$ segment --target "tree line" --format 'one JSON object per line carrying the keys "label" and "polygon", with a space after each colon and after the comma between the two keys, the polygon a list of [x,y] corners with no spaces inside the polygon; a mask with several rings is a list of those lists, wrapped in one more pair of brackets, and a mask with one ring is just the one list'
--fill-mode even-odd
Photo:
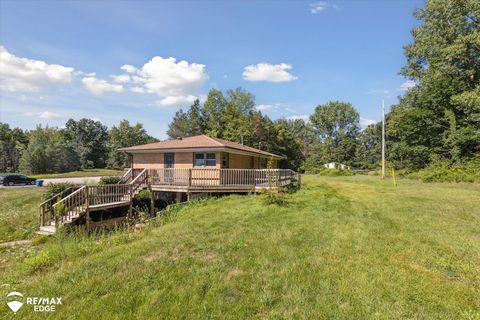
{"label": "tree line", "polygon": [[22,130],[18,128],[10,128],[8,124],[0,123],[0,172],[20,172],[30,174],[64,172],[94,168],[122,168],[129,165],[129,160],[126,154],[117,151],[118,148],[134,145],[159,141],[147,134],[141,123],[130,125],[129,120],[122,120],[118,125],[109,129],[99,121],[88,119],[81,119],[77,121],[69,119],[66,123],[64,128],[38,126],[32,130]]}
{"label": "tree line", "polygon": [[[425,7],[415,11],[414,15],[421,23],[412,30],[413,42],[404,47],[407,63],[399,72],[416,84],[403,95],[386,116],[386,133],[387,157],[389,164],[399,169],[419,170],[438,160],[453,164],[461,164],[479,157],[480,151],[480,2],[473,0],[427,1]],[[298,170],[320,168],[327,162],[340,162],[358,168],[371,169],[379,167],[381,146],[381,123],[373,124],[361,131],[359,122],[360,116],[351,103],[335,101],[316,106],[308,120],[271,119],[256,109],[254,95],[240,88],[224,91],[213,89],[209,91],[206,101],[202,105],[198,99],[186,110],[180,109],[169,124],[168,137],[173,138],[204,134],[248,145],[259,149],[286,156],[280,166]],[[123,153],[118,153],[116,148],[157,141],[147,134],[141,124],[131,125],[126,119],[110,129],[98,121],[83,119],[77,121],[70,119],[63,129],[39,126],[34,130],[26,131],[16,128],[12,129],[6,124],[0,124],[0,149],[1,155],[0,172],[22,171],[36,173],[75,170],[80,168],[103,167],[121,168],[128,165],[128,157]]]}

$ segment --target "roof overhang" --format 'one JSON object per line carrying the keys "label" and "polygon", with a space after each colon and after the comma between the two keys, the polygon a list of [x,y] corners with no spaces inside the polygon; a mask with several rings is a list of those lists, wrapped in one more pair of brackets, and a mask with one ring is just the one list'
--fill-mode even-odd
{"label": "roof overhang", "polygon": [[282,159],[286,158],[285,157],[273,154],[266,154],[235,149],[236,148],[222,147],[192,147],[190,148],[172,148],[150,149],[138,150],[126,148],[116,149],[119,151],[123,151],[132,154],[147,154],[164,153],[187,152],[227,152],[237,154],[253,156],[267,158]]}

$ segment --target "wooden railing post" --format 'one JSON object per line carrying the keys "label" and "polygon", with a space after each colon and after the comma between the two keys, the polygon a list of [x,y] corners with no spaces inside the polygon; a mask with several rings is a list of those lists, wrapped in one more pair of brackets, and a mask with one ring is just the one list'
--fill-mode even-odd
{"label": "wooden railing post", "polygon": [[85,196],[86,214],[86,229],[88,233],[90,231],[89,227],[90,223],[90,219],[89,202],[89,188],[87,184],[85,187]]}
{"label": "wooden railing post", "polygon": [[128,218],[131,219],[132,217],[132,211],[133,193],[133,187],[130,183],[128,186],[129,200],[129,209]]}
{"label": "wooden railing post", "polygon": [[188,172],[188,187],[190,188],[192,184],[192,169],[190,168]]}

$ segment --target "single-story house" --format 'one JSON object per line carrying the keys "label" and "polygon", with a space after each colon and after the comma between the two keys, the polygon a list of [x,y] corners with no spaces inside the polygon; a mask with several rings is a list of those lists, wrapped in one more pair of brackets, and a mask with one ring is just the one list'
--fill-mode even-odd
{"label": "single-story house", "polygon": [[217,138],[210,137],[206,135],[194,136],[129,147],[118,149],[131,155],[131,165],[132,169],[146,168],[150,169],[173,168],[238,169],[263,169],[267,168],[267,161],[272,158],[272,168],[278,168],[278,160],[282,159],[282,156],[271,153],[237,143]]}
{"label": "single-story house", "polygon": [[[56,226],[74,223],[81,217],[86,217],[87,230],[91,214],[98,211],[116,207],[129,206],[129,214],[132,214],[133,197],[144,189],[149,189],[152,195],[150,208],[154,215],[155,207],[155,200],[160,193],[174,197],[177,202],[210,193],[246,193],[292,185],[296,182],[300,183],[300,175],[289,169],[278,169],[278,161],[282,156],[240,144],[203,135],[164,141],[118,149],[129,154],[131,158],[131,167],[126,169],[118,184],[92,186],[84,185],[61,195],[60,201],[57,195],[43,202],[39,207],[39,211],[41,231],[49,234],[56,233]],[[267,168],[267,161],[272,160],[271,166]]]}

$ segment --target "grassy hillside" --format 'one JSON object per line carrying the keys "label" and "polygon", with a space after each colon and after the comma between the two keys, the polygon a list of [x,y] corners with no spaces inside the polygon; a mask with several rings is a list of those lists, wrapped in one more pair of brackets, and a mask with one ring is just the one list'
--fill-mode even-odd
{"label": "grassy hillside", "polygon": [[[389,319],[420,318],[450,319],[454,318],[479,319],[480,303],[478,296],[480,285],[480,186],[472,184],[427,184],[403,179],[395,189],[390,182],[367,176],[341,177],[304,176],[304,189],[288,197],[288,206],[264,205],[261,196],[233,196],[191,204],[159,220],[140,235],[124,232],[87,238],[60,235],[55,239],[32,246],[28,251],[12,252],[3,257],[10,267],[0,269],[1,296],[14,289],[30,296],[63,296],[63,303],[51,318],[125,319],[174,318],[196,319],[215,318],[224,319],[265,318],[354,319],[374,318]],[[8,319],[46,318],[41,314],[34,314],[29,306],[22,308],[15,317],[4,304],[0,304],[0,313]]]}
{"label": "grassy hillside", "polygon": [[33,235],[38,227],[38,222],[37,207],[40,202],[44,190],[41,188],[30,188],[9,188],[0,189],[0,242],[25,239]]}

